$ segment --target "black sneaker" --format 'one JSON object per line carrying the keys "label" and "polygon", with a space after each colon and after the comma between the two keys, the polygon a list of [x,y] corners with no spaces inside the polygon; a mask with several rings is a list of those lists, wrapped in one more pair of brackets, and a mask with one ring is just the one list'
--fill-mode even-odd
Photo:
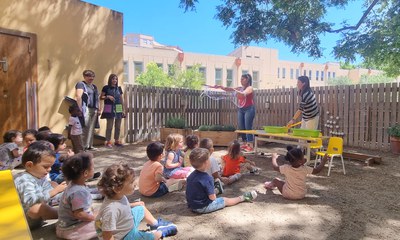
{"label": "black sneaker", "polygon": [[172,236],[176,235],[178,231],[176,225],[172,224],[171,225],[165,226],[161,226],[157,228],[157,231],[161,231],[162,235],[162,238],[170,236]]}
{"label": "black sneaker", "polygon": [[216,179],[214,183],[214,186],[217,191],[216,193],[217,195],[220,194],[224,193],[224,190],[220,179]]}

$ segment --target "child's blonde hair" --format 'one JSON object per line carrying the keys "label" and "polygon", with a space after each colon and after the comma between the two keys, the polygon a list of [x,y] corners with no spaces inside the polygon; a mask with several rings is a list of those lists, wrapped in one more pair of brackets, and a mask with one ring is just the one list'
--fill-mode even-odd
{"label": "child's blonde hair", "polygon": [[98,183],[97,185],[101,193],[106,196],[110,198],[112,198],[116,193],[114,189],[116,189],[121,188],[124,184],[124,183],[129,177],[130,176],[135,177],[134,170],[134,169],[125,162],[119,162],[121,163],[114,164],[110,166],[106,169],[102,175],[102,177]]}
{"label": "child's blonde hair", "polygon": [[168,151],[175,151],[177,147],[178,146],[180,141],[183,141],[183,136],[181,134],[173,133],[167,136],[165,144],[165,150]]}
{"label": "child's blonde hair", "polygon": [[204,148],[197,148],[193,149],[189,156],[191,165],[196,169],[200,168],[209,158],[210,154],[208,150]]}
{"label": "child's blonde hair", "polygon": [[228,155],[229,155],[231,159],[235,159],[239,158],[240,154],[240,143],[236,140],[232,141],[228,148]]}

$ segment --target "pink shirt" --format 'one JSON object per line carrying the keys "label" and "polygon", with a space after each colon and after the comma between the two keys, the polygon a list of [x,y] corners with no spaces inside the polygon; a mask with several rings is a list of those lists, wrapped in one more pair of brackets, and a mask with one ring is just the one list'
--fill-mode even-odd
{"label": "pink shirt", "polygon": [[161,182],[157,182],[155,178],[157,174],[163,174],[163,167],[161,163],[157,161],[151,161],[149,160],[144,164],[139,177],[139,191],[142,195],[146,196],[150,196],[155,193],[158,189]]}
{"label": "pink shirt", "polygon": [[285,175],[285,183],[283,187],[282,194],[285,198],[294,200],[296,199],[300,199],[304,198],[307,190],[306,185],[306,179],[307,175],[312,173],[313,169],[312,167],[304,166],[304,165],[297,168],[294,168],[290,165],[285,164],[279,167],[279,171],[284,175]]}

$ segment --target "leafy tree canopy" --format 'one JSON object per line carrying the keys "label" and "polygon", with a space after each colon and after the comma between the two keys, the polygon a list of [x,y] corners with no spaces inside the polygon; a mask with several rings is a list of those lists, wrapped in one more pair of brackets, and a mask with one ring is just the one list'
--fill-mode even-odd
{"label": "leafy tree canopy", "polygon": [[343,76],[339,77],[333,78],[327,80],[327,85],[330,86],[347,85],[351,85],[353,84],[351,80],[347,77]]}
{"label": "leafy tree canopy", "polygon": [[[323,0],[319,1],[299,0],[220,0],[221,4],[216,7],[216,18],[222,22],[225,27],[233,27],[234,31],[231,36],[235,45],[248,45],[252,42],[265,42],[269,39],[274,39],[282,42],[292,47],[291,52],[296,53],[308,53],[310,57],[321,58],[323,49],[320,39],[322,35],[329,33],[341,34],[342,38],[337,43],[333,51],[336,58],[351,62],[355,61],[357,56],[363,58],[367,65],[377,67],[383,70],[390,76],[400,76],[400,0],[365,0],[365,9],[363,15],[356,25],[352,26],[343,21],[341,28],[335,28],[335,23],[326,21],[327,12],[333,9],[344,9],[350,0]],[[198,0],[180,0],[180,6],[186,10],[194,10]]]}
{"label": "leafy tree canopy", "polygon": [[169,68],[170,75],[164,72],[162,68],[158,67],[156,63],[152,62],[146,65],[146,71],[139,75],[136,81],[138,84],[147,86],[168,87],[184,88],[195,89],[200,89],[202,85],[205,82],[204,77],[199,70],[200,65],[196,65],[189,69],[183,71],[176,65],[172,65],[170,69]]}

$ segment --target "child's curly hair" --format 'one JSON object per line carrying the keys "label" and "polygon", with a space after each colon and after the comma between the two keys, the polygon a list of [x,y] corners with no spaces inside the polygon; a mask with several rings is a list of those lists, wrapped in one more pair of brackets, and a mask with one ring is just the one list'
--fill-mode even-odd
{"label": "child's curly hair", "polygon": [[133,176],[133,178],[135,177],[134,170],[134,169],[125,162],[119,162],[121,163],[114,164],[110,166],[106,169],[102,175],[102,177],[98,183],[97,185],[101,193],[109,198],[112,198],[116,193],[115,194],[115,189],[121,188],[126,180],[127,180],[129,176]]}

